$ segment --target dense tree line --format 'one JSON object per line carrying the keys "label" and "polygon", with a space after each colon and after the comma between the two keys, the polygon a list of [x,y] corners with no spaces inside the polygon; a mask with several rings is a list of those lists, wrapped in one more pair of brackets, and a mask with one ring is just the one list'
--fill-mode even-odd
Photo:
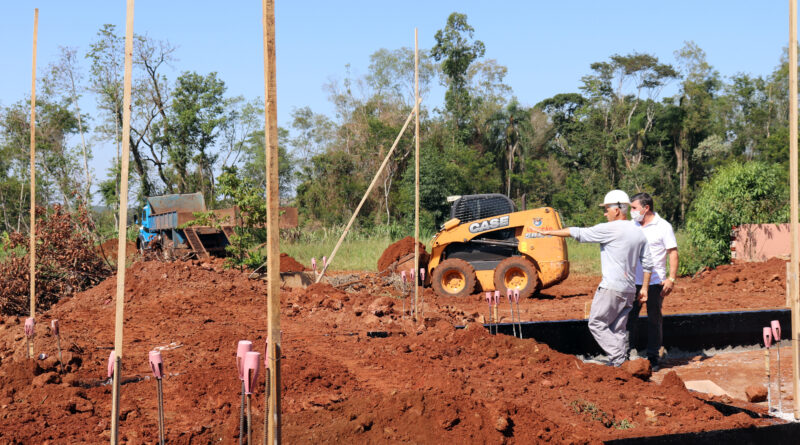
{"label": "dense tree line", "polygon": [[[691,41],[675,51],[674,64],[645,53],[614,54],[589,66],[578,91],[560,93],[529,106],[505,82],[507,69],[496,61],[463,14],[453,13],[435,36],[435,46],[421,54],[421,191],[423,224],[429,231],[448,217],[447,195],[504,192],[521,207],[554,206],[569,224],[591,224],[603,218],[596,206],[604,193],[613,188],[653,194],[659,213],[681,228],[702,185],[728,164],[756,160],[773,166],[788,163],[788,62],[784,55],[770,75],[758,76],[741,73],[725,79],[708,63],[705,52]],[[132,199],[160,193],[204,192],[211,206],[225,204],[233,198],[230,177],[223,188],[218,183],[222,172],[245,179],[251,190],[264,190],[263,111],[262,100],[227,96],[225,82],[214,73],[185,72],[171,80],[163,72],[166,65],[174,62],[175,47],[169,43],[138,35],[135,42],[131,155]],[[349,74],[325,86],[335,111],[330,117],[304,107],[293,110],[289,128],[281,130],[281,189],[284,200],[299,207],[304,225],[321,226],[340,224],[349,218],[413,106],[413,53],[412,49],[381,49],[372,54],[366,76],[354,77]],[[122,40],[114,26],[104,26],[85,55],[90,67],[85,77],[79,70],[76,49],[63,49],[63,57],[49,69],[37,106],[37,141],[40,200],[68,205],[90,201],[91,179],[87,165],[93,144],[102,139],[120,146],[122,106]],[[0,231],[26,230],[29,105],[24,100],[0,110]],[[360,226],[386,224],[409,227],[413,209],[413,131],[407,131],[362,212]],[[97,187],[99,198],[112,208],[118,202],[119,155]],[[96,99],[97,115],[83,115],[76,104],[83,93]],[[441,109],[424,105],[441,101],[430,96],[435,81],[446,87]],[[76,147],[67,142],[85,133],[92,136]]]}

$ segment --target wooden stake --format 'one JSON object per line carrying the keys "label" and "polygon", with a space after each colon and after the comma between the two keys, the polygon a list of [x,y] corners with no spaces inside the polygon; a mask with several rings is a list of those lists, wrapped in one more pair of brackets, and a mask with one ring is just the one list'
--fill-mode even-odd
{"label": "wooden stake", "polygon": [[791,320],[793,356],[793,380],[794,414],[795,419],[800,419],[800,346],[798,335],[800,328],[800,300],[798,296],[800,269],[800,248],[797,237],[800,236],[800,225],[798,225],[798,91],[797,84],[798,80],[797,67],[797,0],[789,0],[789,26],[790,30],[789,43],[789,126],[790,134],[789,138],[790,148],[790,213],[791,235],[791,279],[792,283],[790,287],[792,308]]}
{"label": "wooden stake", "polygon": [[275,8],[275,0],[262,0],[262,16],[264,57],[265,99],[265,136],[267,219],[267,262],[268,284],[267,306],[268,328],[268,346],[269,376],[266,380],[265,391],[268,396],[268,411],[271,415],[268,422],[267,438],[270,444],[279,444],[281,440],[281,414],[280,401],[281,393],[280,360],[281,355],[280,312],[279,239],[279,200],[278,147],[276,69]]}
{"label": "wooden stake", "polygon": [[127,228],[129,153],[130,145],[131,92],[134,7],[134,0],[127,0],[124,77],[123,108],[122,150],[119,216],[118,225],[118,246],[115,327],[115,364],[113,378],[111,425],[111,444],[118,444],[120,388],[120,383],[123,353],[124,296],[126,264],[126,240]]}
{"label": "wooden stake", "polygon": [[317,277],[316,281],[317,283],[321,280],[330,264],[332,264],[334,258],[343,241],[350,229],[361,208],[377,182],[377,180],[387,164],[412,118],[416,113],[417,108],[415,105],[405,122],[391,148],[375,175],[367,190],[363,196],[359,204],[355,210],[349,221],[321,272]]}
{"label": "wooden stake", "polygon": [[[420,125],[419,110],[420,103],[419,96],[419,62],[418,39],[418,31],[415,27],[415,110],[415,233],[414,238],[415,242],[414,246],[415,260],[414,262],[415,266],[414,270],[416,274],[421,277],[419,263],[419,218],[420,196],[420,152],[419,129]],[[416,314],[418,309],[419,289],[415,281],[414,286],[414,305],[415,309],[414,313]]]}
{"label": "wooden stake", "polygon": [[[35,235],[35,210],[36,206],[35,187],[35,127],[36,90],[35,92],[36,78],[37,42],[38,26],[38,7],[34,12],[34,21],[32,59],[31,109],[30,126],[30,229],[29,252],[29,268],[30,308],[30,317],[35,319],[36,298],[35,293],[35,258],[36,254]],[[34,358],[34,341],[28,342],[28,352],[29,358]]]}

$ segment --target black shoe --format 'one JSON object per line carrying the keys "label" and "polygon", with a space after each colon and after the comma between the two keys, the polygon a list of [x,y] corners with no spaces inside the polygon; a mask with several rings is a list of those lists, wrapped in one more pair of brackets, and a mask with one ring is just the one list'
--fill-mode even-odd
{"label": "black shoe", "polygon": [[655,372],[659,370],[660,368],[659,362],[658,358],[648,358],[649,364],[650,362],[652,372]]}

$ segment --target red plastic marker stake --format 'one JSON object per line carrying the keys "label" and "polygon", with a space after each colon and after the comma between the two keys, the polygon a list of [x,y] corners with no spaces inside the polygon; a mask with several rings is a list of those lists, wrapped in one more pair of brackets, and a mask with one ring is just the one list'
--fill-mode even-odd
{"label": "red plastic marker stake", "polygon": [[245,388],[245,392],[247,396],[247,429],[248,445],[252,443],[252,434],[251,399],[251,394],[255,389],[260,366],[260,353],[253,351],[246,353],[244,362]]}
{"label": "red plastic marker stake", "polygon": [[781,378],[781,361],[780,357],[781,329],[780,322],[777,320],[771,320],[771,328],[774,339],[777,345],[776,350],[777,348],[778,370],[777,374],[778,390],[778,399],[779,405],[778,409],[781,414],[782,412],[782,401]]}
{"label": "red plastic marker stake", "polygon": [[157,382],[158,411],[159,429],[159,441],[160,445],[164,445],[165,437],[164,423],[163,404],[162,377],[163,379],[163,362],[161,352],[157,350],[149,351],[149,363],[154,376]]}
{"label": "red plastic marker stake", "polygon": [[[31,351],[31,342],[35,334],[35,323],[34,318],[30,317],[25,320],[24,326],[24,331],[26,338],[26,344],[28,351]],[[33,355],[30,356],[33,358]]]}
{"label": "red plastic marker stake", "polygon": [[252,350],[252,341],[240,340],[237,345],[236,364],[239,378],[242,382],[240,413],[240,423],[239,444],[242,444],[245,427],[245,419],[244,415],[245,403],[245,393],[244,370],[244,362],[246,354]]}
{"label": "red plastic marker stake", "polygon": [[60,367],[60,372],[63,374],[64,370],[62,358],[62,352],[60,346],[60,340],[59,319],[53,319],[50,324],[51,332],[55,337],[57,341],[57,345],[58,355]]}
{"label": "red plastic marker stake", "polygon": [[771,378],[770,374],[771,364],[771,358],[769,350],[772,342],[772,327],[763,327],[763,340],[766,347],[765,356],[765,364],[767,376],[768,384],[768,412],[772,411],[771,410]]}
{"label": "red plastic marker stake", "polygon": [[108,364],[107,369],[108,378],[112,378],[114,373],[115,361],[115,352],[113,349],[110,353],[108,360]]}

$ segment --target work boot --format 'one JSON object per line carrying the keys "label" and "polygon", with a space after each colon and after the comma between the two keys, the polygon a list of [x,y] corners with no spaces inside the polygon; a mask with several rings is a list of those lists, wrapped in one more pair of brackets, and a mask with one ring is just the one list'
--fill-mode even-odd
{"label": "work boot", "polygon": [[648,357],[648,360],[650,364],[652,372],[657,372],[660,368],[659,361],[658,357]]}

